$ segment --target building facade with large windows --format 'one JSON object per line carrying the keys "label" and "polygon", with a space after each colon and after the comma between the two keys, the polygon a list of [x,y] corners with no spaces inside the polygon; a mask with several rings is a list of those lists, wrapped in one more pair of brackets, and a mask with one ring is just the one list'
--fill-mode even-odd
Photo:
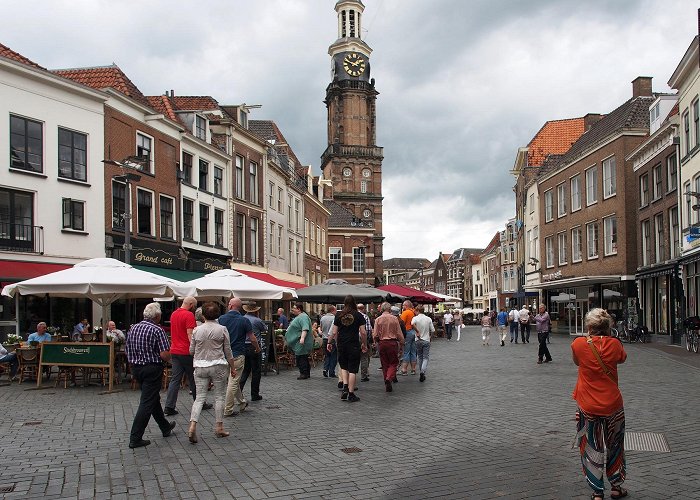
{"label": "building facade with large windows", "polygon": [[[8,284],[67,268],[85,259],[104,256],[105,207],[103,183],[104,179],[104,103],[109,99],[108,95],[56,75],[0,43],[0,188],[0,283]],[[51,325],[61,326],[64,319],[71,321],[80,314],[90,315],[91,307],[89,301],[21,297],[18,302],[20,315],[16,318],[14,301],[0,298],[0,334],[33,331],[38,321],[44,321]]]}
{"label": "building facade with large windows", "polygon": [[679,210],[681,234],[681,251],[680,264],[683,273],[686,311],[684,316],[688,317],[700,315],[700,302],[698,298],[700,287],[700,239],[694,233],[700,224],[700,213],[695,207],[700,201],[700,147],[700,70],[697,63],[699,55],[699,37],[695,36],[669,80],[669,86],[678,91],[679,131],[680,138],[677,152],[679,164]]}
{"label": "building facade with large windows", "polygon": [[650,137],[628,156],[636,174],[639,196],[637,237],[638,266],[636,276],[638,287],[640,313],[639,322],[647,327],[651,333],[666,336],[668,340],[679,344],[683,312],[681,307],[684,301],[682,283],[678,261],[680,254],[680,239],[678,194],[679,178],[677,148],[677,140],[680,120],[676,104],[677,96],[659,95],[650,106]]}
{"label": "building facade with large windows", "polygon": [[645,140],[649,129],[649,107],[654,100],[650,77],[639,77],[634,80],[632,98],[596,122],[546,171],[542,172],[538,180],[540,195],[540,251],[542,266],[541,288],[544,292],[546,304],[557,322],[554,328],[574,334],[584,334],[583,318],[592,307],[603,307],[620,318],[637,314],[637,295],[635,277],[637,266],[637,226],[638,194],[636,178],[628,155]]}

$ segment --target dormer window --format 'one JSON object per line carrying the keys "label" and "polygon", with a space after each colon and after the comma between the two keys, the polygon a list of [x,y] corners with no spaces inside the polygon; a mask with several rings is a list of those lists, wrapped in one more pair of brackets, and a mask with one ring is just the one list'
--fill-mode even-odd
{"label": "dormer window", "polygon": [[207,135],[207,120],[199,115],[195,115],[195,136],[202,140],[206,141]]}
{"label": "dormer window", "polygon": [[239,109],[239,124],[243,127],[247,129],[248,127],[248,114],[245,110],[241,109]]}
{"label": "dormer window", "polygon": [[659,118],[660,110],[660,103],[657,102],[654,106],[651,107],[650,112],[650,123],[652,123]]}

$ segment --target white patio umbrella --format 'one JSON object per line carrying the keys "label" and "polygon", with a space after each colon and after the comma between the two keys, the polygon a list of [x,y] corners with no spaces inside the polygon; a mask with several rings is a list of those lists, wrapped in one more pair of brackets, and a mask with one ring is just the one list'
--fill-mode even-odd
{"label": "white patio umbrella", "polygon": [[2,295],[12,297],[16,295],[48,295],[54,297],[79,298],[88,298],[102,307],[102,319],[106,319],[106,307],[118,299],[143,298],[160,298],[178,296],[195,295],[197,290],[178,281],[136,269],[129,265],[111,258],[95,258],[77,264],[70,268],[5,286],[2,291]]}
{"label": "white patio umbrella", "polygon": [[444,300],[446,302],[456,302],[461,301],[461,299],[456,297],[454,297],[436,292],[426,290],[425,292],[428,294]]}
{"label": "white patio umbrella", "polygon": [[185,283],[185,284],[198,289],[194,296],[201,300],[205,298],[215,299],[236,297],[248,299],[261,300],[273,299],[278,300],[285,300],[298,297],[296,291],[291,288],[283,287],[250,277],[232,269],[222,269]]}
{"label": "white patio umbrella", "polygon": [[550,301],[553,302],[557,303],[564,302],[568,302],[572,301],[576,299],[576,295],[573,294],[561,293],[560,294],[550,297]]}

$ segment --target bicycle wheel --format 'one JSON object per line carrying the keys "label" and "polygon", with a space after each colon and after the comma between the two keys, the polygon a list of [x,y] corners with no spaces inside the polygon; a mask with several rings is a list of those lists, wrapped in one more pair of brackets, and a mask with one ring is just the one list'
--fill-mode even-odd
{"label": "bicycle wheel", "polygon": [[621,342],[629,342],[629,336],[627,331],[623,328],[619,333],[619,338]]}
{"label": "bicycle wheel", "polygon": [[690,352],[692,347],[692,333],[689,331],[687,331],[685,335],[685,343],[687,351]]}
{"label": "bicycle wheel", "polygon": [[698,353],[698,352],[700,345],[700,335],[696,332],[695,332],[692,337],[692,349],[694,353]]}

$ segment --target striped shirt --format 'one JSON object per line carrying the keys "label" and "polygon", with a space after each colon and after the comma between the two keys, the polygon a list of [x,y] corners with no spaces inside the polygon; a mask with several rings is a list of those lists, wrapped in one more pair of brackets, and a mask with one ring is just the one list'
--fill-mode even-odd
{"label": "striped shirt", "polygon": [[133,365],[162,364],[163,360],[160,356],[161,352],[169,351],[170,345],[165,332],[159,325],[150,320],[144,319],[143,321],[132,326],[128,333],[125,348],[128,361]]}

